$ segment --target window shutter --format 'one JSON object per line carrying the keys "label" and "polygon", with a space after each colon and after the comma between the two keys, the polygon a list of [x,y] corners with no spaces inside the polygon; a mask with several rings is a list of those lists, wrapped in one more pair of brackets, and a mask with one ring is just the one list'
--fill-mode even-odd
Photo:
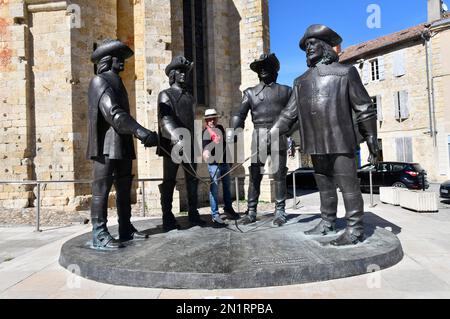
{"label": "window shutter", "polygon": [[370,70],[370,63],[366,61],[363,65],[363,84],[365,85],[369,84]]}
{"label": "window shutter", "polygon": [[382,97],[383,96],[379,95],[376,97],[377,101],[377,115],[378,121],[382,122],[383,120],[383,116],[382,101]]}
{"label": "window shutter", "polygon": [[394,104],[395,118],[396,120],[400,120],[400,113],[399,96],[399,92],[395,92],[393,97],[394,99]]}
{"label": "window shutter", "polygon": [[394,76],[398,77],[402,76],[406,74],[405,67],[405,52],[404,50],[400,50],[400,51],[395,52],[394,57],[394,69],[393,67],[394,72]]}
{"label": "window shutter", "polygon": [[378,59],[379,76],[379,80],[382,81],[386,80],[385,79],[385,72],[384,57],[382,56],[381,55]]}
{"label": "window shutter", "polygon": [[408,138],[404,138],[405,156],[405,162],[413,162],[413,151],[412,138],[410,137],[406,137]]}
{"label": "window shutter", "polygon": [[407,91],[401,91],[400,94],[400,116],[402,120],[404,119],[408,119],[409,117],[409,95]]}
{"label": "window shutter", "polygon": [[402,138],[396,138],[395,141],[396,145],[397,157],[397,161],[402,162],[404,162],[404,139]]}

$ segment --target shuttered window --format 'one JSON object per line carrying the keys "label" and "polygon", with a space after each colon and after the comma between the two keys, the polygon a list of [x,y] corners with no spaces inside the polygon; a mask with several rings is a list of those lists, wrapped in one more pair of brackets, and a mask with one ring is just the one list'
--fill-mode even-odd
{"label": "shuttered window", "polygon": [[397,138],[396,141],[397,161],[402,162],[409,162],[409,163],[413,162],[413,149],[412,138],[410,137],[404,137],[402,138]]}
{"label": "shuttered window", "polygon": [[384,57],[382,56],[378,58],[379,77],[380,82],[385,80],[385,72]]}
{"label": "shuttered window", "polygon": [[373,59],[375,60],[370,61],[371,69],[371,79],[372,81],[376,81],[380,79],[379,66],[379,60],[377,59]]}
{"label": "shuttered window", "polygon": [[394,94],[395,112],[395,118],[400,121],[402,121],[408,119],[410,114],[409,107],[410,109],[409,100],[409,93],[406,91],[399,91]]}
{"label": "shuttered window", "polygon": [[385,80],[385,74],[384,57],[382,56],[363,63],[363,82],[366,86],[370,81],[381,81]]}
{"label": "shuttered window", "polygon": [[363,84],[365,85],[369,84],[370,78],[369,71],[370,73],[370,64],[368,62],[364,62],[363,67],[362,74],[363,72]]}
{"label": "shuttered window", "polygon": [[405,50],[401,50],[396,52],[395,52],[393,56],[394,63],[393,68],[394,76],[396,77],[400,77],[406,74],[405,65]]}
{"label": "shuttered window", "polygon": [[377,111],[377,117],[378,121],[382,122],[384,120],[383,117],[382,100],[381,94],[377,96],[371,98],[372,100],[373,106]]}

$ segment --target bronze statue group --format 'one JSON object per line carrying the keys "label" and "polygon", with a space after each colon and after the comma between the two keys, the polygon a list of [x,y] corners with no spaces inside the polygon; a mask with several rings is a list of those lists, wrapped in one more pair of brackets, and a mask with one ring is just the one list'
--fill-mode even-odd
{"label": "bronze statue group", "polygon": [[[355,67],[341,64],[335,49],[343,40],[336,32],[324,25],[312,25],[306,31],[299,46],[306,53],[309,70],[295,80],[293,88],[276,83],[281,64],[274,54],[264,54],[249,66],[257,74],[261,83],[244,91],[241,104],[232,114],[227,131],[218,122],[219,115],[215,109],[207,110],[204,117],[206,124],[203,133],[203,159],[208,165],[211,180],[210,197],[212,219],[214,227],[227,227],[218,212],[218,182],[223,181],[225,213],[233,221],[241,218],[232,208],[229,176],[231,159],[226,157],[226,147],[237,142],[234,130],[242,128],[250,111],[254,127],[247,213],[239,223],[250,224],[257,222],[257,210],[264,167],[269,157],[276,160],[276,169],[272,174],[275,184],[275,210],[274,225],[283,226],[289,220],[286,211],[287,135],[298,128],[301,139],[301,150],[311,156],[321,200],[321,222],[305,234],[311,236],[324,236],[336,233],[337,205],[337,186],[342,192],[346,213],[347,228],[330,244],[336,246],[356,245],[364,240],[364,205],[359,183],[355,158],[358,145],[363,142],[356,137],[362,135],[370,150],[369,162],[377,162],[378,147],[376,111]],[[88,158],[94,162],[91,211],[94,249],[114,250],[124,247],[124,242],[149,238],[146,234],[137,230],[130,221],[131,209],[132,162],[136,157],[132,136],[140,140],[145,147],[157,147],[157,153],[163,159],[163,181],[160,186],[163,228],[167,232],[180,228],[172,211],[173,196],[179,165],[184,169],[188,204],[188,218],[191,226],[204,226],[208,224],[199,216],[197,194],[198,184],[197,165],[193,158],[195,141],[194,130],[194,99],[187,89],[187,81],[194,64],[183,57],[175,57],[165,70],[171,87],[159,93],[158,101],[158,133],[147,130],[131,117],[127,92],[119,75],[124,69],[125,60],[133,56],[133,51],[119,40],[105,40],[94,52],[91,60],[98,68],[89,88],[89,131]],[[108,195],[114,183],[116,191],[119,232],[119,239],[112,237],[107,228]],[[259,153],[262,149],[267,150],[262,157]]]}

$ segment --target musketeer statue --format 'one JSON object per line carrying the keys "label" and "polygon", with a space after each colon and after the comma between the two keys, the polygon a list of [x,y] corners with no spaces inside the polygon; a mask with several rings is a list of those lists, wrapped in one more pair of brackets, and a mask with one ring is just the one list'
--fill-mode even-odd
{"label": "musketeer statue", "polygon": [[364,240],[364,204],[357,175],[356,156],[357,148],[361,141],[356,136],[362,136],[367,144],[370,152],[369,162],[376,163],[379,150],[377,136],[377,113],[355,67],[347,65],[340,64],[338,55],[333,48],[341,44],[342,39],[335,31],[324,25],[311,25],[300,42],[300,48],[306,52],[308,69],[305,73],[295,80],[293,93],[288,105],[273,128],[281,133],[286,133],[298,120],[300,125],[301,148],[303,152],[311,155],[315,173],[315,178],[320,192],[322,221],[306,235],[324,235],[336,233],[336,227],[338,199],[336,185],[341,189],[345,205],[347,226],[345,232],[330,244],[340,246],[356,244]]}
{"label": "musketeer statue", "polygon": [[[276,154],[272,154],[272,148],[269,144],[269,141],[259,137],[266,136],[269,131],[278,118],[282,110],[286,107],[292,92],[290,87],[276,83],[280,69],[280,63],[275,54],[263,54],[260,58],[254,61],[250,66],[251,70],[258,74],[260,80],[259,84],[244,91],[241,104],[236,112],[232,116],[230,123],[232,129],[244,128],[246,119],[250,111],[254,127],[252,143],[252,163],[249,169],[250,173],[250,183],[248,193],[248,213],[242,220],[242,224],[250,224],[256,222],[258,201],[260,196],[260,189],[264,171],[264,167],[269,157],[276,157],[278,161],[272,161],[278,165],[274,169],[273,177],[275,181],[275,215],[274,224],[278,226],[284,225],[288,219],[285,210],[286,195],[287,153],[288,145],[286,136],[281,137],[277,146]],[[233,131],[229,130],[227,136],[227,143],[233,143],[234,138]],[[264,148],[265,154],[260,153]]]}
{"label": "musketeer statue", "polygon": [[[132,171],[132,163],[136,156],[134,147],[133,136],[137,138],[147,147],[157,146],[158,140],[157,134],[148,130],[137,123],[130,114],[130,109],[127,91],[119,74],[124,70],[125,60],[133,56],[133,51],[125,44],[117,40],[105,40],[92,54],[91,60],[97,67],[97,75],[91,80],[88,93],[89,111],[89,136],[87,158],[94,162],[93,174],[91,214],[93,229],[93,248],[110,250],[124,247],[123,242],[135,239],[146,239],[147,235],[139,231],[131,224],[131,190],[133,178]],[[119,228],[119,239],[112,237],[107,227],[108,196],[113,184],[116,190],[116,199]]]}

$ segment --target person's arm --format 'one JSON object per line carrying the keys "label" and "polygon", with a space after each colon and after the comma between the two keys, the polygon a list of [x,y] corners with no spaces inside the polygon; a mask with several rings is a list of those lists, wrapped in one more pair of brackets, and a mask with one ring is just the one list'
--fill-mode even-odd
{"label": "person's arm", "polygon": [[[294,134],[299,131],[298,110],[295,115],[294,113],[294,116],[297,116],[297,120],[295,122],[290,128],[289,132],[285,134],[289,137],[293,135]],[[289,105],[289,102],[292,97],[294,94],[294,92],[292,88],[289,88],[289,92],[288,93],[289,97],[288,102],[286,105],[286,109]],[[297,83],[294,83],[294,87],[296,84]]]}
{"label": "person's arm", "polygon": [[283,110],[280,115],[278,119],[272,127],[271,134],[273,134],[275,130],[278,130],[278,134],[281,136],[286,135],[291,132],[296,125],[298,121],[298,114],[297,103],[295,93],[292,92],[289,100],[287,106]]}
{"label": "person's arm", "polygon": [[156,146],[158,142],[158,138],[156,133],[149,130],[140,125],[136,120],[119,105],[111,88],[106,89],[101,98],[99,104],[99,108],[104,118],[119,134],[128,135],[133,135],[141,141],[147,147]]}
{"label": "person's arm", "polygon": [[240,128],[244,129],[245,127],[245,122],[251,107],[250,99],[248,95],[248,91],[244,91],[243,97],[240,105],[237,111],[232,114],[230,122],[230,127],[234,129]]}
{"label": "person's arm", "polygon": [[358,72],[355,67],[352,67],[349,72],[349,97],[352,108],[356,115],[356,120],[360,134],[362,135],[367,143],[371,155],[369,160],[372,164],[376,163],[379,151],[377,132],[377,111],[373,104],[371,99],[361,80]]}
{"label": "person's arm", "polygon": [[176,115],[174,113],[169,96],[166,92],[161,92],[158,98],[158,106],[159,110],[158,115],[158,119],[159,125],[161,132],[162,137],[171,140],[173,145],[177,144],[179,141],[179,137],[176,133],[176,131],[179,127],[175,119]]}
{"label": "person's arm", "polygon": [[207,129],[204,129],[202,135],[202,147],[203,151],[202,155],[205,162],[208,163],[209,158],[211,157],[211,153],[207,148],[207,146],[211,143],[211,139],[209,137],[210,135]]}
{"label": "person's arm", "polygon": [[248,91],[244,91],[243,97],[241,103],[239,107],[236,111],[231,114],[230,125],[229,125],[231,129],[227,130],[226,139],[228,143],[233,143],[237,141],[237,138],[235,130],[239,128],[244,130],[245,126],[245,122],[251,107],[250,99],[248,95]]}

